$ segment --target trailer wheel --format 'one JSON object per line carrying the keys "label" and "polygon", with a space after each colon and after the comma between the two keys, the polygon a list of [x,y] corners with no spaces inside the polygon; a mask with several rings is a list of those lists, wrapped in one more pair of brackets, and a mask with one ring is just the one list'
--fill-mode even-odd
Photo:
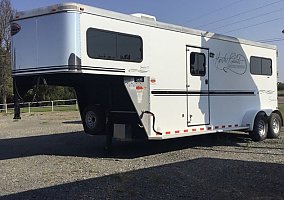
{"label": "trailer wheel", "polygon": [[103,134],[103,133],[105,129],[105,125],[106,121],[105,114],[103,110],[100,106],[88,106],[84,109],[82,119],[84,130],[87,133],[93,135],[98,135]]}
{"label": "trailer wheel", "polygon": [[281,128],[282,123],[281,120],[280,116],[276,113],[272,113],[268,120],[268,137],[271,138],[278,138],[280,134]]}
{"label": "trailer wheel", "polygon": [[253,131],[252,130],[249,134],[252,140],[255,141],[261,141],[265,139],[267,137],[268,127],[267,117],[263,114],[257,114],[256,119],[255,117]]}

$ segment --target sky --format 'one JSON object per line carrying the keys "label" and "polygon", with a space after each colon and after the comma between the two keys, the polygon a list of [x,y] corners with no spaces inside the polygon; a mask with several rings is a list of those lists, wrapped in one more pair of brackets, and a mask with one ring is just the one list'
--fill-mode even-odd
{"label": "sky", "polygon": [[[254,41],[263,41],[277,46],[279,51],[278,62],[278,71],[279,81],[284,82],[284,35],[282,31],[284,28],[284,0],[205,0],[201,1],[191,0],[74,0],[74,2],[80,3],[96,7],[119,12],[124,14],[143,13],[155,16],[159,21],[212,32],[223,34]],[[18,11],[22,11],[64,2],[70,2],[70,0],[11,0],[13,7]]]}

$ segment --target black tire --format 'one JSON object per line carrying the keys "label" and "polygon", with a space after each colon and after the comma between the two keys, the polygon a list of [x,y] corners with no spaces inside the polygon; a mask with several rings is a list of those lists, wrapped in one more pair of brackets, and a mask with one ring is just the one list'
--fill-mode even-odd
{"label": "black tire", "polygon": [[278,113],[272,113],[268,120],[268,138],[278,138],[280,135],[282,123],[281,118]]}
{"label": "black tire", "polygon": [[106,123],[106,119],[104,110],[99,106],[87,106],[84,110],[82,114],[82,121],[84,129],[85,132],[92,135],[99,135],[104,134]]}
{"label": "black tire", "polygon": [[266,139],[268,131],[268,126],[267,117],[263,114],[257,114],[256,118],[255,116],[253,131],[252,130],[249,134],[252,140],[255,141],[261,141],[265,139]]}

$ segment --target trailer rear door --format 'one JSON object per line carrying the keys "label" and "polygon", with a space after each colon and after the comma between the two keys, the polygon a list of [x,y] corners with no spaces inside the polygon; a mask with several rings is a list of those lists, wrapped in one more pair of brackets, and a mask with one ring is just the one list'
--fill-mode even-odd
{"label": "trailer rear door", "polygon": [[187,107],[187,126],[205,125],[210,123],[209,110],[209,89],[208,58],[209,50],[201,48],[187,46],[186,51],[186,55],[187,59],[186,61],[187,65],[186,67],[187,71],[186,76]]}

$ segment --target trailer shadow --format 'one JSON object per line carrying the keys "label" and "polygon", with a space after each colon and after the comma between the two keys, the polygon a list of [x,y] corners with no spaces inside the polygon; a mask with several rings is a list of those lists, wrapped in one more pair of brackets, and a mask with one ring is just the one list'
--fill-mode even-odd
{"label": "trailer shadow", "polygon": [[76,199],[282,199],[284,195],[284,182],[282,181],[284,177],[284,170],[283,165],[278,164],[244,161],[209,158],[199,158],[190,160],[127,172],[82,180],[69,183],[31,190],[19,193],[2,196],[1,199]]}
{"label": "trailer shadow", "polygon": [[82,121],[80,120],[75,120],[73,121],[67,121],[61,122],[64,124],[82,124]]}
{"label": "trailer shadow", "polygon": [[97,157],[102,158],[109,158],[128,159],[168,152],[193,148],[221,146],[233,146],[240,147],[251,142],[247,135],[235,133],[223,133],[207,135],[202,135],[176,139],[159,141],[120,142],[116,141],[114,142],[112,151],[111,153],[104,151],[105,137],[103,136],[91,136],[87,135],[82,132],[70,132],[72,133],[52,134],[48,135],[6,139],[0,139],[0,160],[10,159],[24,157],[40,155],[71,156],[95,158]]}

